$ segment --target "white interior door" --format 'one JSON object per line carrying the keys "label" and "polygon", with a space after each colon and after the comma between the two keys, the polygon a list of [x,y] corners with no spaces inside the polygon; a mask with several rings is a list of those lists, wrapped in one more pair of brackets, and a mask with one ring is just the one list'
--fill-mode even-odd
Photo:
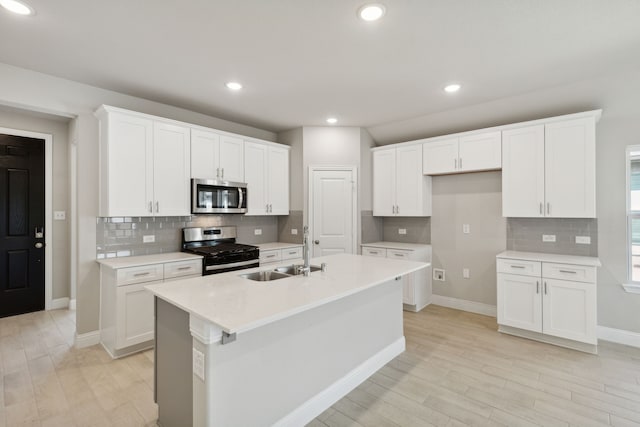
{"label": "white interior door", "polygon": [[311,232],[313,252],[313,257],[342,253],[355,253],[354,235],[355,231],[354,223],[355,179],[355,171],[351,169],[347,170],[312,170],[311,175],[312,189],[310,194],[311,200]]}

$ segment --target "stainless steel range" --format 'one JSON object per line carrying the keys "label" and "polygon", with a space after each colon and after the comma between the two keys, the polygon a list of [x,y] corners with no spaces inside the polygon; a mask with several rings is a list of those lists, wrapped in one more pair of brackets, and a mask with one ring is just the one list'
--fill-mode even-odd
{"label": "stainless steel range", "polygon": [[203,275],[215,274],[224,272],[257,267],[259,266],[259,249],[255,246],[235,243],[236,235],[236,226],[223,226],[221,227],[197,227],[183,228],[182,251],[204,256],[203,257]]}

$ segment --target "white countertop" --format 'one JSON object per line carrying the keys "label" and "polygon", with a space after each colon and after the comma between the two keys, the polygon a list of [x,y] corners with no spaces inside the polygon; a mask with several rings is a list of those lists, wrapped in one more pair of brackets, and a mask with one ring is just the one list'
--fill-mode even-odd
{"label": "white countertop", "polygon": [[269,243],[254,244],[256,245],[254,246],[258,246],[261,251],[272,250],[283,249],[287,249],[296,247],[300,247],[304,246],[300,243],[299,244],[293,243],[271,242]]}
{"label": "white countertop", "polygon": [[557,254],[513,251],[508,250],[496,255],[496,258],[516,259],[523,260],[568,264],[599,267],[601,266],[599,259],[595,257],[577,256]]}
{"label": "white countertop", "polygon": [[144,287],[155,295],[189,313],[214,324],[229,333],[244,332],[351,295],[409,273],[428,267],[429,263],[370,257],[347,254],[339,254],[311,259],[311,265],[319,265],[323,262],[327,263],[327,272],[315,271],[307,277],[297,276],[266,282],[258,282],[239,277],[240,274],[264,270],[273,270],[276,265],[167,282]]}
{"label": "white countertop", "polygon": [[202,258],[202,256],[181,252],[170,252],[172,253],[167,253],[148,255],[124,257],[100,259],[96,261],[100,264],[113,269],[132,267],[170,262],[182,261]]}
{"label": "white countertop", "polygon": [[372,247],[385,248],[390,249],[413,250],[427,249],[431,247],[431,245],[425,244],[406,243],[398,242],[378,241],[380,242],[366,243],[361,244],[361,246]]}

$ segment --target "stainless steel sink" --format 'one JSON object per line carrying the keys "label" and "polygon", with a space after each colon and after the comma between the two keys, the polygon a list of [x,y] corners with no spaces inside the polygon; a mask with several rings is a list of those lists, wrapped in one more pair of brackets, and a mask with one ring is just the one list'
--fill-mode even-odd
{"label": "stainless steel sink", "polygon": [[[300,265],[288,265],[290,266],[285,266],[276,268],[273,272],[283,273],[289,275],[299,275],[303,273],[299,269],[304,266]],[[310,268],[310,272],[320,271],[322,267],[318,266],[311,265]]]}
{"label": "stainless steel sink", "polygon": [[266,270],[268,271],[259,271],[245,274],[241,274],[240,277],[255,281],[271,281],[289,277],[292,275],[276,271]]}

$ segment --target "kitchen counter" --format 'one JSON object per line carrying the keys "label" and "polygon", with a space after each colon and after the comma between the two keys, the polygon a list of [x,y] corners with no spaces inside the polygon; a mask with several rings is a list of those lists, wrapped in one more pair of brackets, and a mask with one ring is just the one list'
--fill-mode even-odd
{"label": "kitchen counter", "polygon": [[428,244],[403,243],[401,242],[377,241],[379,242],[367,243],[362,243],[361,246],[376,247],[388,249],[411,250],[418,250],[432,247]]}
{"label": "kitchen counter", "polygon": [[415,271],[428,267],[427,263],[372,258],[346,254],[311,259],[311,265],[319,265],[323,262],[327,262],[327,272],[312,272],[309,277],[299,276],[290,277],[267,282],[259,282],[240,277],[239,275],[262,270],[273,270],[274,266],[250,269],[169,282],[145,286],[154,295],[205,321],[215,325],[227,333],[245,332],[264,325],[339,299]]}
{"label": "kitchen counter", "polygon": [[302,243],[291,243],[275,242],[271,242],[269,243],[264,243],[254,245],[256,246],[262,251],[282,249],[286,249],[298,247],[303,247]]}
{"label": "kitchen counter", "polygon": [[238,276],[252,271],[273,270],[274,266],[225,273],[146,286],[155,296],[156,346],[155,385],[158,407],[158,423],[166,427],[198,426],[304,426],[336,401],[404,351],[401,276],[426,268],[428,263],[367,257],[345,253],[312,259],[312,266],[327,262],[327,271],[314,271],[308,277],[297,276],[266,282],[252,281]]}
{"label": "kitchen counter", "polygon": [[595,257],[577,256],[545,253],[525,252],[508,250],[496,255],[496,258],[515,259],[534,261],[579,265],[595,267],[600,267],[601,265],[599,259]]}
{"label": "kitchen counter", "polygon": [[102,265],[114,269],[133,267],[156,264],[161,264],[169,262],[174,262],[195,259],[201,259],[203,256],[180,252],[170,252],[172,253],[167,253],[147,255],[114,258],[100,259],[95,260]]}

